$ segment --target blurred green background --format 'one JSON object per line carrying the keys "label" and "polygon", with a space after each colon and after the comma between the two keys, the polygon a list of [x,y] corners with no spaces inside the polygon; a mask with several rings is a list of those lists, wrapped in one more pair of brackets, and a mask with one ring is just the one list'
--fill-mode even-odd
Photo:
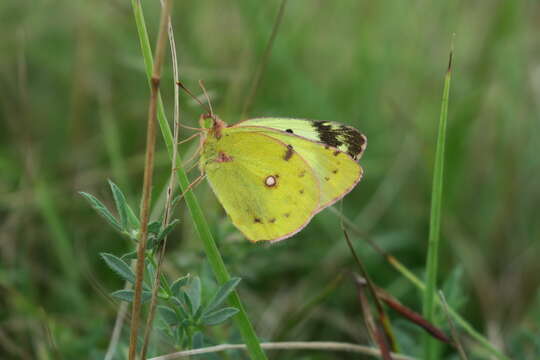
{"label": "blurred green background", "polygon": [[[540,354],[539,238],[540,190],[539,130],[540,94],[540,4],[536,1],[324,1],[290,0],[248,116],[280,116],[332,120],[354,125],[369,137],[369,146],[361,161],[366,177],[344,201],[343,211],[363,233],[421,277],[425,266],[433,163],[443,81],[452,33],[456,33],[453,77],[449,108],[439,283],[455,308],[496,346],[515,359],[536,359]],[[130,1],[0,1],[0,352],[3,358],[47,359],[104,358],[119,304],[108,295],[124,285],[99,257],[100,251],[122,255],[134,246],[112,230],[76,192],[85,190],[112,206],[107,178],[123,189],[133,207],[139,206],[149,94]],[[265,340],[342,341],[363,344],[369,343],[350,272],[357,270],[341,234],[338,216],[330,209],[320,214],[298,236],[271,246],[249,244],[235,231],[206,183],[195,189],[231,274],[243,278],[239,291],[259,336]],[[204,79],[217,114],[228,123],[238,122],[256,68],[274,25],[280,1],[175,1],[173,21],[183,82],[198,94],[197,80]],[[182,204],[174,214],[181,221],[169,240],[164,270],[172,278],[188,273],[202,277],[204,296],[214,281],[187,210]],[[421,311],[421,294],[361,239],[353,235],[353,240],[374,281],[412,309]],[[421,356],[421,331],[392,312],[393,326],[404,353]],[[159,212],[171,167],[160,136],[155,170],[154,199]],[[341,274],[344,279],[292,328],[286,322]],[[359,357],[328,352],[278,352],[273,359],[341,359]],[[217,343],[240,341],[232,321],[206,333]],[[169,57],[165,65],[162,88],[166,109],[172,119],[173,84]],[[194,126],[202,109],[182,93],[182,121]],[[143,1],[151,39],[155,40],[159,11],[158,1]],[[175,346],[155,332],[152,354],[170,353]],[[485,351],[463,334],[463,341],[471,358],[485,357]],[[127,325],[121,337],[117,359],[126,358]],[[445,358],[456,359],[456,354],[447,350]],[[243,353],[230,353],[228,358],[241,358]],[[183,145],[183,154],[194,149]]]}

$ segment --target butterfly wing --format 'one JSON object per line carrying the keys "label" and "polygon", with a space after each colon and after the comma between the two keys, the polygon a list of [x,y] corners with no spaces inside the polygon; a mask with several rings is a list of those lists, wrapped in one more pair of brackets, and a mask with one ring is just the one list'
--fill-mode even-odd
{"label": "butterfly wing", "polygon": [[318,210],[320,195],[319,182],[306,160],[298,153],[291,153],[291,149],[278,139],[270,137],[265,134],[246,131],[237,131],[226,127],[219,139],[211,139],[205,144],[201,158],[201,168],[207,175],[208,180],[214,192],[235,226],[251,241],[280,240],[291,236],[302,229]]}
{"label": "butterfly wing", "polygon": [[353,127],[336,122],[288,118],[269,118],[258,118],[250,119],[237,123],[232,127],[249,127],[253,126],[266,128],[296,135],[337,149],[350,155],[354,160],[358,160],[361,156],[367,145],[367,141],[366,137]]}
{"label": "butterfly wing", "polygon": [[318,209],[319,211],[336,202],[352,190],[361,179],[363,171],[360,165],[347,154],[335,148],[310,141],[291,135],[286,135],[282,133],[274,132],[271,136],[287,144],[295,152],[304,158],[309,164],[319,181],[321,190],[320,201]]}
{"label": "butterfly wing", "polygon": [[[264,126],[248,126],[236,126],[237,131],[246,131],[252,133],[264,134],[285,143],[291,151],[291,153],[297,153],[306,160],[312,170],[319,181],[321,190],[320,201],[318,208],[319,211],[336,202],[352,190],[361,179],[363,171],[361,167],[349,154],[344,152],[338,148],[330,146],[320,142],[308,140],[304,137],[285,131],[283,131]],[[249,120],[240,124],[249,124]],[[346,149],[345,146],[340,149]],[[298,130],[299,126],[294,129]],[[300,120],[304,122],[308,120]]]}

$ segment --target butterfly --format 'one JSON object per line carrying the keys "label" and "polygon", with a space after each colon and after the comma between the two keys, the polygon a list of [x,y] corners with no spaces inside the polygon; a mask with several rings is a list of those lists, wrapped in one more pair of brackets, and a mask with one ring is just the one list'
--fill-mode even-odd
{"label": "butterfly", "polygon": [[206,177],[213,191],[236,227],[252,242],[282,240],[292,236],[304,228],[317,213],[336,202],[350,192],[362,178],[363,170],[357,161],[366,149],[368,139],[353,127],[334,122],[287,118],[258,118],[242,121],[230,126],[213,114],[204,114],[201,118],[202,135],[199,168]]}

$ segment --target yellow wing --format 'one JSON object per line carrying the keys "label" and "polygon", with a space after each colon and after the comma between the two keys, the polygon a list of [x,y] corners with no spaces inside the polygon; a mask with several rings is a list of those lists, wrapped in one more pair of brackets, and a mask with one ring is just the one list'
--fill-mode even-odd
{"label": "yellow wing", "polygon": [[273,240],[277,241],[291,236],[302,229],[319,209],[320,197],[319,181],[304,158],[278,139],[259,133],[224,128],[220,139],[208,139],[204,146],[201,161],[201,169],[206,172],[211,187],[235,226],[251,241]]}
{"label": "yellow wing", "polygon": [[346,153],[336,148],[323,144],[319,142],[311,141],[301,136],[267,128],[246,126],[234,126],[235,131],[263,134],[280,141],[287,145],[293,154],[297,154],[306,160],[312,170],[319,181],[321,190],[320,201],[317,212],[334,203],[351,191],[361,179],[363,172],[361,166]]}
{"label": "yellow wing", "polygon": [[279,131],[288,134],[294,134],[312,141],[330,146],[346,153],[356,160],[360,158],[365,150],[367,145],[367,138],[355,128],[338,122],[289,118],[277,118],[268,117],[264,118],[257,118],[245,120],[231,126],[234,127],[263,127],[275,131]]}

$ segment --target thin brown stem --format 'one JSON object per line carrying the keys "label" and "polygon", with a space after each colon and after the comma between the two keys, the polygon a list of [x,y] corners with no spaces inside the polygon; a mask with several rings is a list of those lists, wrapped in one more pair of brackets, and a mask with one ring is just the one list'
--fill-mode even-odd
{"label": "thin brown stem", "polygon": [[[127,314],[128,310],[128,303],[122,301],[116,317],[115,323],[107,351],[105,355],[104,360],[109,360],[113,359],[116,351],[117,346],[122,330],[124,324],[124,320]],[[129,290],[132,288],[131,283],[127,280],[123,289]]]}
{"label": "thin brown stem", "polygon": [[[174,123],[173,136],[174,138],[173,145],[174,143],[171,166],[171,173],[169,183],[167,189],[167,197],[165,205],[165,213],[163,221],[163,229],[169,224],[170,219],[175,182],[175,177],[177,154],[177,146],[179,135],[180,113],[179,96],[178,87],[174,86],[175,90],[174,111]],[[149,312],[146,325],[141,355],[141,359],[145,359],[153,326],[153,322],[155,315],[155,311],[157,304],[157,295],[160,285],[162,266],[168,237],[166,236],[160,246],[159,251],[157,267],[153,284],[152,294]],[[171,56],[173,64],[173,72],[174,82],[178,81],[178,63],[171,19],[169,16],[168,25],[168,35],[171,52]],[[165,6],[161,0],[161,6]]]}
{"label": "thin brown stem", "polygon": [[[377,349],[372,347],[348,343],[326,341],[316,342],[300,342],[285,342],[261,343],[261,347],[267,350],[303,350],[340,351],[362,354],[369,356],[380,357],[382,353]],[[170,360],[184,358],[193,355],[218,352],[235,349],[246,349],[246,345],[242,344],[224,344],[220,345],[191,350],[187,350],[160,356],[148,360]],[[392,353],[394,360],[415,360],[415,358],[400,354]]]}
{"label": "thin brown stem", "polygon": [[[384,329],[387,338],[393,351],[396,351],[397,345],[390,326],[389,319],[380,300],[376,294],[375,287],[372,282],[363,264],[358,256],[350,239],[347,231],[342,222],[342,226],[346,242],[360,270],[362,275],[366,280],[367,286],[375,304],[379,315],[379,319],[383,329]],[[390,358],[390,355],[384,353],[384,349],[380,348],[384,356]],[[375,329],[379,332],[379,326]]]}
{"label": "thin brown stem", "polygon": [[166,0],[165,6],[162,8],[159,31],[152,74],[151,85],[151,91],[148,115],[146,147],[145,164],[143,183],[141,211],[140,212],[140,219],[141,225],[140,236],[137,251],[136,277],[132,313],[129,352],[129,360],[136,360],[137,337],[140,321],[141,303],[142,285],[144,274],[145,252],[148,234],[148,225],[151,201],[151,193],[153,172],[155,147],[157,108],[161,70],[164,56],[167,25],[172,5],[172,0]]}
{"label": "thin brown stem", "polygon": [[454,323],[449,313],[448,306],[446,299],[443,292],[439,290],[439,296],[446,314],[448,322],[450,326],[452,337],[456,347],[458,351],[459,356],[461,360],[468,360],[468,358],[464,350],[460,340],[459,335],[456,328]]}
{"label": "thin brown stem", "polygon": [[282,0],[274,25],[272,32],[263,54],[261,60],[258,65],[256,70],[254,76],[248,95],[245,100],[240,120],[244,119],[248,113],[258,88],[269,57],[276,37],[281,23],[284,16],[285,7],[288,0]]}
{"label": "thin brown stem", "polygon": [[392,296],[383,289],[376,286],[377,296],[390,308],[397,312],[401,316],[416,325],[421,327],[423,329],[433,337],[449,345],[453,345],[451,339],[441,330],[434,325],[424,319],[421,315],[409,308],[405,306]]}
{"label": "thin brown stem", "polygon": [[380,334],[378,330],[375,322],[372,315],[371,306],[367,297],[364,290],[365,282],[363,283],[358,279],[359,275],[354,274],[357,287],[357,296],[360,303],[361,308],[365,325],[369,336],[374,344],[376,344],[381,348],[386,348],[386,343],[384,339]]}

